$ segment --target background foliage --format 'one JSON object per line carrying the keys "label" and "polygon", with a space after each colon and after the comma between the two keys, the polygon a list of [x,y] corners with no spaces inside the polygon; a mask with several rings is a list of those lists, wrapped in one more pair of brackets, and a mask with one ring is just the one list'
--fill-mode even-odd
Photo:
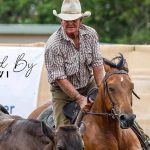
{"label": "background foliage", "polygon": [[[92,16],[87,19],[84,19],[84,23],[95,28],[100,36],[100,41],[103,42],[115,43],[144,44],[150,44],[150,0],[92,0],[81,0],[81,3],[83,11],[89,10],[92,12]],[[35,23],[42,24],[58,24],[59,20],[54,16],[52,14],[52,10],[55,9],[59,12],[61,7],[62,0],[5,0],[0,0],[0,23],[8,23],[6,24],[14,23],[18,23],[27,24],[32,23],[37,24]]]}

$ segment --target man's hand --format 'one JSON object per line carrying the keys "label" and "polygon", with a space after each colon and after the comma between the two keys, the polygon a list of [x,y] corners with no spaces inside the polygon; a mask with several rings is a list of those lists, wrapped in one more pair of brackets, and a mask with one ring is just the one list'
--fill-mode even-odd
{"label": "man's hand", "polygon": [[81,95],[78,95],[77,98],[76,102],[78,103],[82,111],[86,112],[90,111],[91,108],[93,104],[93,100],[89,99],[89,102],[87,102],[87,98]]}
{"label": "man's hand", "polygon": [[82,110],[87,104],[87,98],[79,94],[78,96],[77,94],[76,101],[79,105],[81,109]]}

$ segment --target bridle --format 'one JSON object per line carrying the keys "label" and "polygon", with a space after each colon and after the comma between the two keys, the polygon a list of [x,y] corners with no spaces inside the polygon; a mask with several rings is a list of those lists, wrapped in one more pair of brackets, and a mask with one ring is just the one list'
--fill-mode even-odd
{"label": "bridle", "polygon": [[106,73],[104,78],[102,82],[102,83],[104,87],[104,93],[102,97],[103,97],[104,100],[104,97],[108,94],[109,99],[112,107],[111,106],[111,110],[110,112],[102,113],[104,112],[100,113],[96,113],[89,111],[91,112],[85,112],[85,114],[88,114],[102,116],[108,116],[113,118],[113,119],[117,118],[117,120],[119,116],[119,112],[116,110],[115,105],[113,101],[113,99],[110,93],[110,92],[107,81],[110,77],[111,76],[117,74],[123,74],[128,75],[128,73],[126,71],[122,70],[116,70],[118,71],[114,71],[110,73]]}

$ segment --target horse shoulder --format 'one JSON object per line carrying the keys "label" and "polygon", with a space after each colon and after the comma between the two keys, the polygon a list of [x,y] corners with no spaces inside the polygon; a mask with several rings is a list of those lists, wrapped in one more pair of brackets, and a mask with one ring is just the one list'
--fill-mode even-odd
{"label": "horse shoulder", "polygon": [[[90,122],[86,121],[86,131],[83,137],[84,141],[85,147],[86,150],[91,150],[94,146],[94,150],[103,150],[105,149],[118,150],[118,144],[116,139],[115,138],[110,132],[106,131],[101,127],[101,128],[96,124],[95,123],[93,119],[93,122],[90,118]],[[88,134],[91,133],[93,134]]]}
{"label": "horse shoulder", "polygon": [[133,129],[128,128],[130,129],[123,129],[122,132],[123,130],[122,135],[122,142],[123,140],[126,144],[127,147],[128,145],[128,149],[131,150],[141,150],[142,149],[141,146],[140,142],[136,135],[135,134],[132,130]]}

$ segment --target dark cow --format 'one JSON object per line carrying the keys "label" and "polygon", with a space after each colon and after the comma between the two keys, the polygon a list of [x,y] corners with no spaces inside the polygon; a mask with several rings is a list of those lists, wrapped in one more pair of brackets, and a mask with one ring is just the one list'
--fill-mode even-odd
{"label": "dark cow", "polygon": [[59,127],[56,131],[54,131],[47,126],[44,122],[41,122],[36,120],[24,119],[20,117],[14,116],[9,115],[8,113],[2,105],[0,105],[0,150],[83,150],[84,147],[80,132],[77,127],[72,125],[64,126]]}

